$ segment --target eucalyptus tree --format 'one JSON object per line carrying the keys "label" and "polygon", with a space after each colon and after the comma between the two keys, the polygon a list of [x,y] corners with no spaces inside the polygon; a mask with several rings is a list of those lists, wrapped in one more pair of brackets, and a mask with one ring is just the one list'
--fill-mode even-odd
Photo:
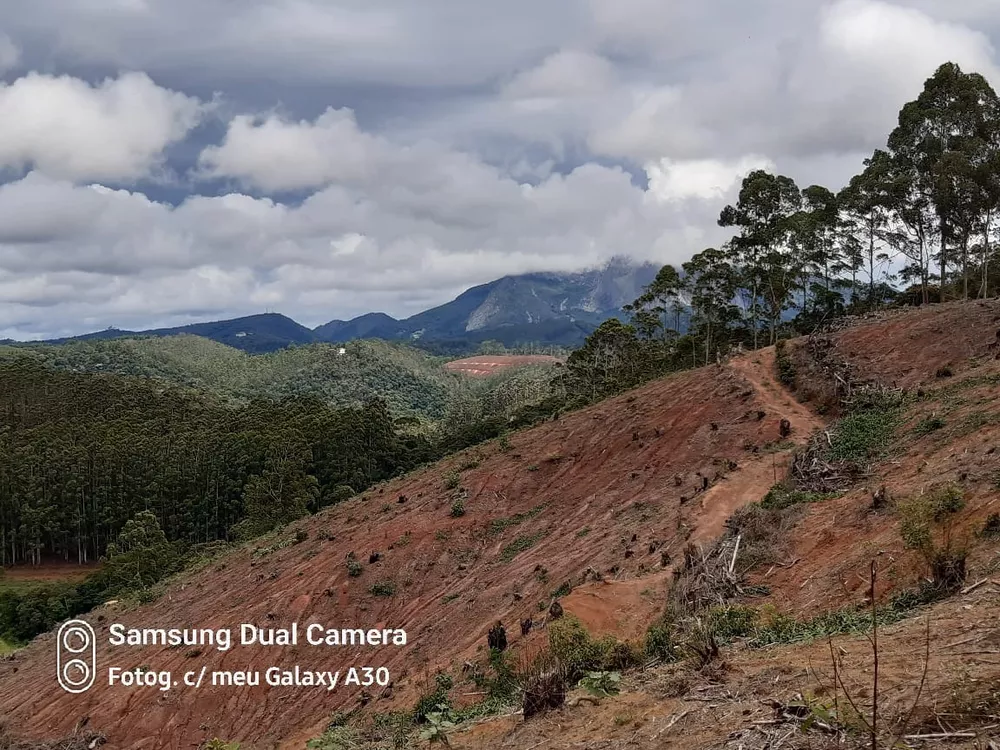
{"label": "eucalyptus tree", "polygon": [[[906,176],[907,185],[906,198],[912,202],[908,209],[929,212],[935,220],[931,235],[922,238],[936,240],[939,276],[944,296],[950,266],[955,264],[951,251],[958,252],[964,278],[968,272],[968,251],[971,235],[981,229],[983,217],[991,214],[995,206],[996,193],[985,184],[988,171],[982,165],[995,164],[990,152],[995,149],[1000,102],[996,93],[983,76],[977,73],[964,73],[957,64],[949,62],[942,65],[925,83],[920,95],[901,109],[897,126],[889,136],[888,147],[900,174]],[[967,277],[963,284],[963,295],[968,296]],[[928,273],[924,273],[925,298]]]}
{"label": "eucalyptus tree", "polygon": [[768,322],[770,343],[775,342],[781,314],[787,308],[799,274],[799,263],[790,240],[795,218],[802,206],[802,196],[794,181],[786,176],[777,176],[763,170],[755,170],[744,178],[736,206],[727,205],[722,211],[718,222],[720,226],[737,228],[740,232],[727,243],[730,262],[740,271],[742,292],[749,312],[752,341],[755,348],[759,345],[759,324],[762,318]]}

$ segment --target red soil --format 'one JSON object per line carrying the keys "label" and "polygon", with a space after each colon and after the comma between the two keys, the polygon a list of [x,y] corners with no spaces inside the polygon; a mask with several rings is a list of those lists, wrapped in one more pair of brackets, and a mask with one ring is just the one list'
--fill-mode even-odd
{"label": "red soil", "polygon": [[[660,568],[661,551],[677,556],[687,535],[705,521],[713,525],[737,504],[759,498],[739,490],[743,471],[763,476],[771,470],[772,455],[749,453],[744,446],[776,442],[781,417],[805,426],[802,409],[754,386],[776,389],[765,366],[714,366],[668,378],[514,436],[508,453],[485,447],[469,451],[482,459],[478,468],[462,473],[466,514],[450,518],[451,498],[441,482],[451,468],[469,460],[461,456],[395,481],[283,531],[281,540],[306,529],[310,539],[255,559],[250,548],[185,578],[154,603],[129,612],[96,611],[87,618],[99,628],[98,664],[170,669],[177,675],[206,663],[210,670],[301,666],[308,669],[336,669],[356,665],[389,666],[395,682],[394,697],[375,701],[376,710],[412,704],[424,678],[438,668],[457,669],[484,648],[487,629],[500,618],[517,644],[516,620],[537,614],[563,582],[580,583],[590,568],[620,583],[579,585],[564,605],[596,630],[619,628],[638,636],[656,614],[668,574]],[[165,694],[151,688],[131,690],[99,684],[81,696],[62,693],[55,686],[52,636],[43,636],[0,667],[0,710],[17,733],[37,739],[67,734],[83,716],[109,736],[109,747],[190,747],[216,736],[256,746],[318,734],[330,712],[357,699],[357,690],[319,691],[292,688],[198,689],[180,687]],[[274,627],[294,621],[326,623],[330,627],[404,627],[410,645],[345,653],[340,648],[242,648],[187,657],[185,649],[109,647],[106,639],[108,623],[120,621],[131,627],[232,627],[245,622]],[[373,549],[383,555],[358,578],[348,578],[344,559],[352,550],[364,564]],[[489,532],[490,523],[535,509],[543,510],[495,535]],[[502,551],[518,538],[536,539],[532,546],[505,563]],[[393,580],[397,594],[388,598],[371,596],[367,588],[381,580]],[[733,487],[701,492],[704,481],[719,488]],[[334,541],[320,540],[320,531],[335,535]]]}
{"label": "red soil", "polygon": [[[308,540],[255,558],[249,547],[173,584],[158,601],[130,612],[96,611],[87,618],[102,630],[113,620],[140,627],[282,626],[293,620],[347,627],[405,627],[411,642],[403,649],[242,648],[187,657],[183,649],[98,647],[98,663],[174,670],[279,666],[329,670],[364,664],[392,669],[393,695],[374,698],[368,711],[410,707],[438,667],[459,674],[462,662],[480,656],[490,624],[501,618],[515,651],[542,647],[544,626],[521,638],[516,620],[538,614],[563,581],[577,585],[561,603],[595,632],[637,638],[661,609],[673,566],[661,567],[662,551],[677,559],[686,542],[710,544],[734,509],[761,498],[787,464],[790,450],[778,443],[778,420],[790,419],[793,443],[801,443],[824,422],[789,396],[774,378],[773,352],[763,350],[725,364],[683,373],[513,436],[510,452],[487,445],[387,484],[258,543],[262,547],[307,530]],[[867,483],[836,499],[808,505],[789,539],[785,561],[755,575],[770,588],[769,598],[752,601],[799,614],[862,602],[870,560],[878,560],[883,591],[913,583],[923,572],[922,562],[901,546],[897,514],[869,511],[870,491],[883,483],[898,501],[947,479],[963,482],[968,503],[954,532],[970,545],[970,580],[981,586],[927,609],[933,651],[912,727],[938,733],[961,706],[976,701],[1000,714],[1000,694],[984,699],[999,681],[1000,550],[974,533],[1000,504],[1000,364],[992,359],[1000,302],[939,305],[869,322],[834,336],[836,351],[867,376],[926,391],[923,400],[908,408],[898,443]],[[776,726],[768,700],[789,701],[798,693],[831,699],[829,645],[824,641],[762,650],[724,649],[724,665],[703,675],[674,664],[629,677],[624,695],[595,706],[579,704],[527,723],[517,717],[495,718],[451,735],[452,747],[473,750],[500,748],[824,747],[822,735],[800,735],[793,724]],[[215,736],[251,747],[297,747],[321,732],[332,710],[354,704],[358,692],[282,688],[135,690],[98,685],[80,697],[56,689],[52,637],[45,635],[0,667],[0,713],[17,735],[37,739],[66,735],[84,717],[109,736],[109,747],[190,748]],[[882,631],[882,709],[887,725],[908,712],[924,667],[925,620],[915,617]],[[848,686],[862,698],[870,681],[870,649],[863,635],[837,638]],[[479,466],[462,474],[466,514],[450,518],[451,497],[441,480],[476,455]],[[912,428],[930,414],[944,419],[944,428],[920,435]],[[353,550],[366,568],[360,578],[348,578],[344,558]],[[373,597],[367,589],[383,579],[396,583],[394,597]],[[524,519],[492,535],[489,524],[517,515]],[[505,563],[504,549],[519,538],[525,549]],[[672,683],[679,679],[690,683],[681,698]],[[371,550],[382,552],[379,563],[366,564]],[[946,365],[956,377],[935,376]]]}
{"label": "red soil", "polygon": [[68,581],[79,580],[96,571],[100,568],[99,564],[92,564],[82,565],[66,563],[45,563],[37,566],[25,565],[19,565],[15,567],[0,568],[0,582],[22,582],[33,581],[46,582],[64,580]]}
{"label": "red soil", "polygon": [[552,365],[563,361],[562,359],[548,355],[482,355],[448,362],[445,366],[447,369],[473,376],[487,376],[506,368],[522,366],[532,364],[547,364]]}

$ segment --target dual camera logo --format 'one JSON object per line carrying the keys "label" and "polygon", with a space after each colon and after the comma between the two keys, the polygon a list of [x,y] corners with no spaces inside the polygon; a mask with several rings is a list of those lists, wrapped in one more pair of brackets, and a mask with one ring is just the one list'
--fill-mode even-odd
{"label": "dual camera logo", "polygon": [[81,693],[87,691],[94,684],[96,673],[96,639],[95,632],[89,623],[79,620],[70,620],[59,628],[57,636],[57,679],[61,687],[69,693]]}

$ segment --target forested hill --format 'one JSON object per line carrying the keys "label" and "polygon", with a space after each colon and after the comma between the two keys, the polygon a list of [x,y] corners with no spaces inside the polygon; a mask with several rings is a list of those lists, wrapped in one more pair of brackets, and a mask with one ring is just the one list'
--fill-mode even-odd
{"label": "forested hill", "polygon": [[442,361],[408,345],[371,340],[349,343],[341,356],[338,347],[327,344],[312,344],[255,356],[196,335],[180,335],[171,337],[74,341],[59,345],[37,344],[0,347],[0,362],[28,358],[59,370],[151,377],[179,385],[188,386],[242,402],[256,398],[277,399],[296,396],[313,396],[335,406],[358,406],[374,396],[386,401],[394,415],[412,415],[434,419],[443,417],[450,395],[463,386],[462,377],[443,369]]}
{"label": "forested hill", "polygon": [[333,408],[312,397],[281,401],[257,400],[239,409],[191,390],[168,386],[147,379],[53,371],[40,363],[22,360],[0,362],[0,557],[0,565],[54,556],[84,560],[104,554],[108,542],[140,511],[152,511],[169,539],[195,543],[252,534],[337,500],[429,459],[430,449],[426,439],[398,433],[388,410],[377,400],[358,408]]}

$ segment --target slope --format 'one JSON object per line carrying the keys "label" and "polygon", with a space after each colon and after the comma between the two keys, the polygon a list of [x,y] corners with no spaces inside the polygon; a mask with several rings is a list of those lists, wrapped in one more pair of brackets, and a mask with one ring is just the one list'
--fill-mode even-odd
{"label": "slope", "polygon": [[[331,669],[353,665],[387,666],[393,673],[394,690],[374,702],[373,711],[412,705],[426,675],[438,667],[456,669],[482,649],[486,630],[498,617],[506,622],[536,613],[565,581],[578,586],[566,600],[567,610],[590,598],[609,603],[580,611],[591,628],[639,635],[658,610],[670,569],[662,567],[705,522],[717,524],[716,505],[756,499],[742,490],[743,474],[766,478],[780,455],[760,450],[778,442],[778,421],[788,415],[806,429],[806,414],[763,393],[735,367],[713,367],[674,376],[512,437],[510,450],[487,446],[405,477],[287,529],[256,553],[250,547],[174,583],[159,600],[132,611],[99,611],[87,617],[99,629],[98,664],[174,671],[261,668],[273,666]],[[41,637],[0,667],[0,711],[21,736],[36,738],[62,736],[86,716],[91,727],[108,733],[109,747],[190,747],[216,736],[258,746],[318,734],[331,712],[358,699],[357,690],[326,691],[275,687],[131,689],[99,683],[82,696],[34,688],[52,683],[53,638]],[[283,628],[293,621],[325,623],[329,627],[404,627],[411,636],[407,647],[372,649],[238,647],[226,652],[157,647],[113,648],[107,642],[109,622],[135,627],[239,627],[240,622]],[[750,369],[759,386],[777,388],[764,365]],[[362,562],[362,574],[351,578],[345,564],[351,552]],[[447,475],[464,467],[458,489],[445,490]],[[462,497],[465,514],[455,517],[448,511]],[[373,550],[381,554],[378,562],[363,564]],[[584,583],[597,570],[606,581]]]}

